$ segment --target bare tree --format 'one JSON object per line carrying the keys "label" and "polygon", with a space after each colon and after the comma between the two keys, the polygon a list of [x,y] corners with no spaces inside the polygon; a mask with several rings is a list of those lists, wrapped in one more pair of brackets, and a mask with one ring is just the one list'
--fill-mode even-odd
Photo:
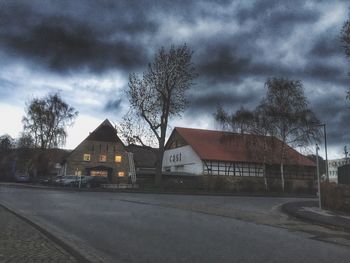
{"label": "bare tree", "polygon": [[215,114],[214,115],[216,121],[221,125],[224,130],[230,130],[230,131],[239,133],[243,134],[247,133],[251,133],[252,129],[254,126],[254,113],[251,111],[247,109],[242,106],[235,113],[231,113],[231,114],[227,112],[219,105]]}
{"label": "bare tree", "polygon": [[319,122],[319,121],[308,105],[308,101],[304,94],[303,87],[301,81],[292,80],[281,78],[271,78],[266,81],[265,86],[267,89],[267,93],[261,104],[269,123],[270,134],[275,136],[281,141],[280,154],[280,165],[282,189],[284,192],[284,168],[286,145],[296,146],[308,144],[313,141],[318,139],[319,135],[319,130],[316,126]]}
{"label": "bare tree", "polygon": [[34,141],[33,137],[29,134],[22,132],[16,142],[16,145],[18,149],[26,149],[35,148]]}
{"label": "bare tree", "polygon": [[24,127],[24,133],[31,136],[34,141],[34,146],[42,149],[46,149],[59,146],[64,144],[67,135],[66,131],[66,127],[72,125],[78,113],[75,109],[62,100],[58,93],[51,95],[49,95],[43,98],[34,98],[27,106],[26,115],[22,120]]}
{"label": "bare tree", "polygon": [[[341,41],[344,45],[343,48],[344,46],[345,53],[348,58],[350,58],[350,19],[345,22],[341,31]],[[350,100],[350,88],[347,92],[346,99]]]}
{"label": "bare tree", "polygon": [[0,152],[7,152],[13,148],[14,148],[14,140],[10,135],[6,134],[5,134],[1,136],[0,137]]}
{"label": "bare tree", "polygon": [[216,121],[220,123],[224,129],[243,134],[253,134],[262,137],[251,137],[246,146],[255,159],[260,159],[263,164],[263,170],[266,189],[268,188],[266,174],[266,164],[275,158],[272,157],[277,153],[271,151],[275,142],[270,136],[276,137],[281,141],[279,155],[280,153],[280,161],[281,181],[283,192],[284,190],[284,168],[286,145],[295,146],[307,145],[314,140],[318,140],[319,135],[319,130],[316,125],[319,124],[319,120],[308,106],[308,102],[304,94],[302,82],[281,78],[271,78],[266,81],[265,86],[268,89],[266,95],[254,111],[250,111],[242,107],[233,114],[229,114],[220,106],[218,106],[215,116]]}
{"label": "bare tree", "polygon": [[[253,111],[246,109],[242,106],[234,113],[229,114],[219,105],[215,114],[215,120],[221,125],[223,129],[239,133],[243,136],[242,139],[245,143],[249,154],[253,159],[262,161],[263,167],[263,173],[265,188],[268,192],[268,186],[266,174],[266,164],[269,160],[269,154],[271,153],[268,149],[269,144],[272,143],[271,137],[268,137],[272,130],[268,117],[266,113],[266,108],[262,103]],[[244,139],[244,134],[251,134],[257,136],[250,136],[248,141]]]}
{"label": "bare tree", "polygon": [[[126,92],[131,106],[128,116],[124,117],[124,133],[130,140],[146,146],[144,139],[146,134],[153,136],[158,144],[155,182],[158,187],[161,183],[162,165],[166,135],[169,119],[174,116],[180,116],[188,104],[185,93],[193,85],[193,81],[196,76],[195,69],[191,61],[192,55],[192,51],[185,45],[178,47],[172,46],[168,52],[163,47],[157,53],[153,62],[149,64],[147,70],[143,73],[142,77],[134,73],[130,74],[129,79],[129,87]],[[143,128],[148,127],[148,132]]]}

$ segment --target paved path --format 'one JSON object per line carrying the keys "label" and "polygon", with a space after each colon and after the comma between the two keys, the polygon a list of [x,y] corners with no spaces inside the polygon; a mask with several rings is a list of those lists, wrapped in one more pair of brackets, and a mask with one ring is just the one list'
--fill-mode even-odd
{"label": "paved path", "polygon": [[350,233],[350,213],[344,213],[327,210],[327,208],[319,209],[319,205],[317,201],[300,201],[298,202],[287,203],[282,206],[282,211],[283,211],[291,215],[300,219],[318,224],[327,226],[346,231]]}
{"label": "paved path", "polygon": [[60,262],[64,263],[77,262],[73,257],[42,234],[32,226],[16,216],[7,210],[0,206],[0,262],[7,263],[14,262],[12,263],[29,262]]}
{"label": "paved path", "polygon": [[32,189],[21,189],[0,187],[0,200],[45,227],[89,257],[92,262],[231,262],[303,262],[311,263],[334,262],[349,262],[350,250],[346,245],[339,245],[329,239],[322,243],[319,233],[320,229],[310,229],[315,232],[299,232],[307,224],[287,219],[289,218],[279,212],[279,205],[296,199],[277,198],[227,197],[164,195],[74,192]]}

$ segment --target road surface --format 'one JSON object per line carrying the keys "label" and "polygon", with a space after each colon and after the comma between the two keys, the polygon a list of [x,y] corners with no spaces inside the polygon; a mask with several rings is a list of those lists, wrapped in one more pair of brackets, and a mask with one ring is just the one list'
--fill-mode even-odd
{"label": "road surface", "polygon": [[[95,192],[79,192],[41,189],[19,188],[0,186],[0,202],[42,226],[81,252],[93,262],[241,262],[338,262],[349,262],[350,248],[347,244],[348,236],[305,224],[288,218],[278,210],[281,204],[295,200],[291,198],[281,198],[253,197],[165,195]],[[343,240],[342,245],[337,244],[337,240]]]}

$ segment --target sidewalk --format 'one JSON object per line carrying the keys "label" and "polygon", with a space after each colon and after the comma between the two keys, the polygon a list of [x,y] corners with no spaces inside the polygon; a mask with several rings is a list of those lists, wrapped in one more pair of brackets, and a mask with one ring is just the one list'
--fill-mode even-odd
{"label": "sidewalk", "polygon": [[13,262],[54,262],[52,263],[61,262],[79,262],[76,259],[61,247],[48,238],[33,226],[3,207],[0,205],[0,262],[8,263]]}
{"label": "sidewalk", "polygon": [[308,221],[317,224],[335,228],[340,229],[347,232],[350,232],[350,214],[340,213],[336,213],[336,212],[323,209],[321,210],[319,209],[317,201],[304,201],[302,202],[297,202],[287,203],[282,206],[282,211],[290,215],[305,221]]}

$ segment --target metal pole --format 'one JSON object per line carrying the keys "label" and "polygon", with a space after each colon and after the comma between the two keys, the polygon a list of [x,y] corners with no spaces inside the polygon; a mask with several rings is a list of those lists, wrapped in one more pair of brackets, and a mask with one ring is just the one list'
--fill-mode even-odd
{"label": "metal pole", "polygon": [[320,181],[319,166],[318,152],[319,148],[317,144],[316,145],[316,157],[317,173],[318,189],[319,206],[319,209],[322,209],[321,200],[321,192]]}
{"label": "metal pole", "polygon": [[328,165],[328,161],[327,146],[327,141],[326,128],[326,124],[323,124],[324,130],[324,135],[325,145],[325,149],[326,165],[326,181],[329,182],[329,178]]}

